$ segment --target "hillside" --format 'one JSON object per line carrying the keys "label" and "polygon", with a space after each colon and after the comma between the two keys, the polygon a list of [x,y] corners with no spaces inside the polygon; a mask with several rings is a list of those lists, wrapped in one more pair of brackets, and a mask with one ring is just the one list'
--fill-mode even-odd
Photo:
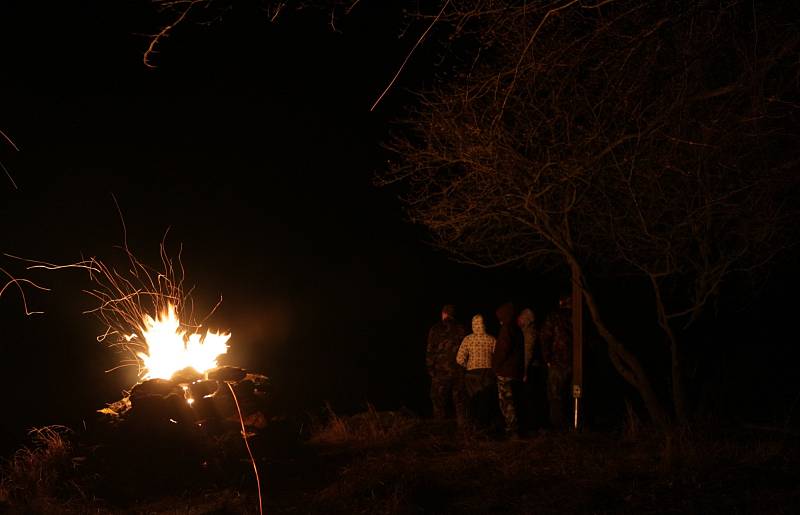
{"label": "hillside", "polygon": [[[770,428],[711,428],[658,438],[633,421],[617,432],[584,432],[576,434],[539,433],[520,440],[505,441],[458,429],[451,423],[422,420],[407,412],[378,412],[371,409],[351,417],[340,417],[330,412],[325,420],[303,421],[275,420],[249,440],[259,463],[266,513],[617,513],[754,513],[775,514],[800,512],[800,448],[796,435]],[[0,500],[11,513],[159,513],[190,514],[258,513],[258,500],[251,466],[239,438],[218,439],[213,460],[193,461],[191,452],[157,452],[145,458],[88,445],[75,433],[55,428],[38,433],[40,440],[5,463]]]}

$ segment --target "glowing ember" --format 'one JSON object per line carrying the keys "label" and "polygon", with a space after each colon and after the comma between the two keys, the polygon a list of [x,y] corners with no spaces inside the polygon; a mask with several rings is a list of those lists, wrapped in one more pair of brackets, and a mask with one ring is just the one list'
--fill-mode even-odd
{"label": "glowing ember", "polygon": [[147,352],[140,352],[136,355],[142,360],[144,367],[143,379],[170,379],[175,372],[191,367],[199,373],[203,373],[218,366],[217,357],[227,352],[227,342],[231,335],[207,331],[204,337],[196,333],[189,334],[181,328],[173,306],[168,304],[166,312],[160,314],[156,320],[146,314],[141,336],[147,345]]}

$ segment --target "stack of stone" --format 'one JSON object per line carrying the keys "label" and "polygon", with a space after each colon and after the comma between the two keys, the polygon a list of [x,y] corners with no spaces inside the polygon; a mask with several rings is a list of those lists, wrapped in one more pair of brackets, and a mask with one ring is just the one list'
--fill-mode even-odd
{"label": "stack of stone", "polygon": [[98,411],[103,414],[94,437],[108,468],[127,475],[131,487],[145,479],[145,486],[151,489],[167,482],[174,485],[176,478],[195,483],[202,476],[211,477],[228,474],[232,467],[237,469],[246,456],[243,443],[239,410],[249,436],[256,442],[258,433],[266,427],[268,409],[267,394],[268,378],[233,367],[219,367],[203,376],[190,369],[175,374],[171,380],[153,379],[137,384],[126,397]]}

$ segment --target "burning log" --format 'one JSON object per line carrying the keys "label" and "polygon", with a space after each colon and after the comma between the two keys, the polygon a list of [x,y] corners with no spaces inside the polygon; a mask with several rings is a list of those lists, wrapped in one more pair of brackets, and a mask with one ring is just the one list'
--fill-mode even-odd
{"label": "burning log", "polygon": [[253,427],[264,428],[266,419],[268,378],[259,374],[249,373],[243,369],[234,367],[220,367],[208,372],[208,379],[201,378],[186,383],[187,376],[178,374],[175,379],[149,379],[135,385],[128,396],[97,411],[108,417],[113,424],[121,424],[129,420],[146,418],[156,425],[166,420],[172,423],[189,423],[199,427],[206,426],[221,427],[227,421],[238,424],[238,414],[230,391],[225,385],[230,383],[245,417],[245,425],[249,425],[248,420],[253,421]]}
{"label": "burning log", "polygon": [[198,400],[215,396],[219,389],[219,382],[215,380],[199,380],[190,384],[189,388],[192,398]]}
{"label": "burning log", "polygon": [[170,380],[158,379],[151,379],[135,385],[129,396],[131,403],[135,406],[138,400],[156,396],[165,397],[172,393],[176,389],[177,383]]}
{"label": "burning log", "polygon": [[241,368],[228,366],[223,366],[208,372],[208,379],[226,382],[238,382],[242,380],[247,376],[247,372]]}

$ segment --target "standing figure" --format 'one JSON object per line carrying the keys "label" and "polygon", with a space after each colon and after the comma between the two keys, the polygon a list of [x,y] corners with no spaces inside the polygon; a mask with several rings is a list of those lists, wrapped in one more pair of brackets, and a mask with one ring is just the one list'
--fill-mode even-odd
{"label": "standing figure", "polygon": [[459,347],[466,334],[465,329],[455,319],[455,306],[446,304],[441,310],[441,321],[432,326],[428,333],[426,363],[431,382],[430,396],[433,407],[433,416],[440,419],[447,418],[451,403],[459,422],[463,421],[466,411],[463,381],[463,370],[456,362],[456,356]]}
{"label": "standing figure", "polygon": [[468,414],[471,421],[481,426],[488,426],[490,421],[492,404],[495,400],[494,389],[495,383],[492,368],[492,356],[495,349],[496,339],[491,335],[486,333],[483,316],[477,313],[472,319],[472,333],[465,337],[459,348],[456,359],[457,363],[466,369],[465,380],[465,386],[468,399]]}
{"label": "standing figure", "polygon": [[563,429],[567,426],[564,415],[569,397],[569,385],[571,377],[572,359],[571,353],[572,339],[572,301],[571,296],[565,295],[560,298],[558,309],[550,313],[543,324],[541,332],[542,352],[547,369],[547,392],[551,425],[555,429]]}
{"label": "standing figure", "polygon": [[535,315],[532,309],[524,308],[517,318],[517,324],[522,332],[524,341],[524,359],[522,392],[520,396],[520,425],[526,430],[532,430],[546,425],[547,417],[546,380],[542,362],[541,344],[539,341]]}
{"label": "standing figure", "polygon": [[517,318],[517,323],[523,335],[524,343],[524,359],[523,380],[527,383],[529,369],[534,361],[534,351],[536,344],[535,315],[529,307],[522,310]]}
{"label": "standing figure", "polygon": [[514,395],[523,377],[524,353],[524,345],[522,333],[515,321],[515,312],[513,304],[509,302],[502,305],[495,311],[501,325],[497,339],[492,362],[494,372],[497,377],[498,396],[500,408],[504,418],[506,435],[513,437],[519,436],[519,425],[515,403]]}

